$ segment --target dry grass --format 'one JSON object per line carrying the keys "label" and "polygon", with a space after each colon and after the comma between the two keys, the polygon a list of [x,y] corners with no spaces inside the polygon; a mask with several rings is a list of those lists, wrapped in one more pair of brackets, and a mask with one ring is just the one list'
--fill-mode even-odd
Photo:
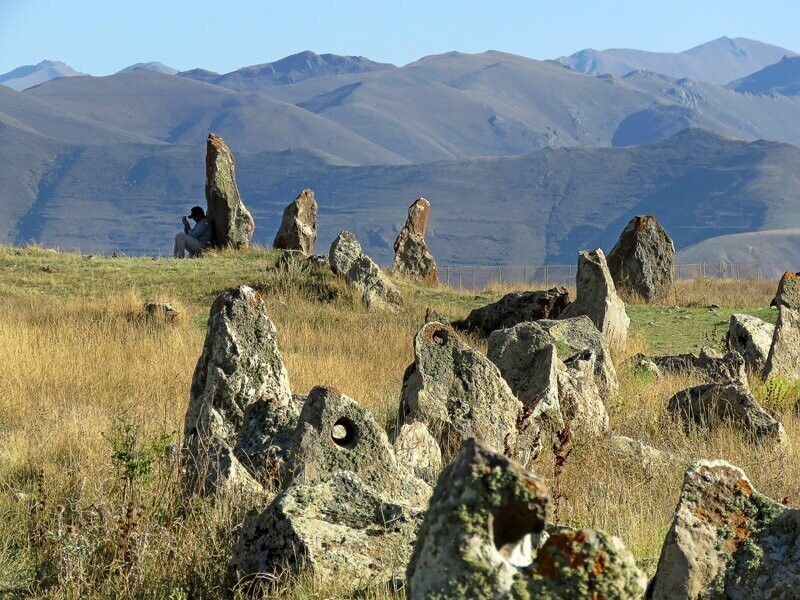
{"label": "dry grass", "polygon": [[[408,304],[397,316],[366,312],[353,294],[332,277],[270,270],[276,256],[264,251],[247,256],[225,253],[191,261],[86,258],[37,250],[0,249],[0,349],[5,361],[0,385],[0,597],[216,597],[224,592],[228,557],[243,510],[233,504],[183,500],[177,489],[177,466],[167,443],[178,443],[193,369],[199,355],[210,301],[223,288],[243,282],[262,288],[295,393],[305,393],[316,384],[331,384],[374,411],[383,424],[395,416],[404,369],[413,359],[411,342],[429,305],[449,318],[463,318],[470,308],[498,298],[508,287],[470,293],[398,281]],[[746,469],[757,487],[773,497],[797,503],[800,493],[800,420],[791,413],[797,388],[755,386],[755,393],[783,418],[791,444],[782,452],[751,446],[734,430],[688,435],[663,414],[664,400],[692,382],[675,376],[651,380],[634,375],[619,355],[621,395],[608,405],[614,430],[677,454],[678,461],[653,472],[607,452],[603,440],[575,440],[575,450],[564,468],[561,485],[565,493],[558,520],[574,525],[598,527],[620,536],[651,573],[673,513],[685,465],[701,457],[724,458]],[[704,281],[678,285],[675,301],[740,309],[764,306],[774,293],[765,283],[753,287]],[[302,576],[278,578],[271,590],[274,597],[321,598],[344,596],[342,585]],[[175,325],[143,321],[139,310],[144,299],[168,300],[184,311]],[[647,351],[651,339],[640,318],[652,319],[652,313],[631,306],[635,332],[628,352]],[[126,477],[112,458],[113,443],[136,442],[130,463],[143,470]],[[546,479],[553,477],[553,454],[546,451],[533,467]],[[387,590],[370,590],[365,597],[392,597]]]}

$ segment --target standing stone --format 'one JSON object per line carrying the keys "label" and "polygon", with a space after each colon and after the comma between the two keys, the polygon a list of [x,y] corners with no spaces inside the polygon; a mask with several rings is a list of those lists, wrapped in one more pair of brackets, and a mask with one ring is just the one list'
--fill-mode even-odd
{"label": "standing stone", "polygon": [[630,320],[626,314],[625,305],[618,296],[607,266],[605,257],[601,249],[591,251],[580,251],[576,278],[577,298],[563,310],[559,318],[564,319],[586,314],[603,334],[612,350],[625,348]]}
{"label": "standing stone", "polygon": [[773,302],[778,308],[778,318],[776,323],[772,342],[764,371],[764,377],[779,375],[794,381],[800,379],[800,273],[785,272],[779,284],[777,293]]}
{"label": "standing stone", "polygon": [[687,470],[674,520],[663,545],[656,574],[651,583],[647,598],[651,600],[719,599],[744,600],[755,598],[797,598],[800,587],[800,510],[786,508],[755,490],[742,470],[723,461],[700,461]]}
{"label": "standing stone", "polygon": [[617,243],[608,256],[608,267],[617,289],[640,297],[647,302],[662,301],[666,299],[673,283],[673,272],[675,251],[673,242],[653,215],[635,216],[624,229]]}
{"label": "standing stone", "polygon": [[786,440],[783,425],[764,410],[750,392],[746,385],[739,381],[730,381],[724,384],[712,383],[693,387],[677,393],[667,401],[667,412],[681,418],[688,429],[692,426],[712,429],[722,422],[727,422],[748,435],[756,442],[781,443]]}
{"label": "standing stone", "polygon": [[441,449],[424,424],[420,422],[405,423],[401,428],[394,442],[394,449],[398,463],[418,477],[431,485],[435,484],[442,469],[442,460]]}
{"label": "standing stone", "polygon": [[646,580],[637,567],[633,557],[621,541],[600,531],[551,528],[546,542],[533,553],[532,537],[542,533],[552,513],[550,493],[544,483],[535,475],[473,439],[467,439],[452,464],[442,473],[419,533],[407,571],[408,599],[413,600],[432,598],[547,598],[573,600],[590,598],[619,599],[641,598]]}
{"label": "standing stone", "polygon": [[733,314],[730,318],[726,341],[729,350],[736,351],[741,354],[748,369],[754,372],[762,372],[765,367],[774,334],[775,326],[754,316],[743,314]]}
{"label": "standing stone", "polygon": [[284,209],[281,224],[272,245],[277,249],[301,252],[306,257],[313,255],[317,236],[316,226],[317,214],[317,204],[314,193],[311,189],[303,189],[295,200]]}
{"label": "standing stone", "polygon": [[542,319],[557,319],[565,308],[570,302],[569,291],[564,287],[558,286],[545,291],[517,291],[506,294],[498,301],[479,308],[473,309],[465,320],[456,326],[460,329],[471,331],[476,331],[488,336],[492,331],[511,327],[523,322],[536,321]]}
{"label": "standing stone", "polygon": [[275,328],[267,315],[264,303],[250,287],[242,286],[220,295],[212,304],[203,351],[195,368],[185,420],[183,448],[186,490],[208,495],[219,489],[245,488],[250,491],[260,490],[256,480],[268,465],[283,458],[289,438],[295,427],[298,412],[290,392],[288,376],[278,349]]}
{"label": "standing stone", "polygon": [[395,258],[392,269],[395,273],[432,282],[437,282],[437,268],[434,258],[429,252],[424,239],[431,204],[424,198],[419,198],[409,207],[407,220],[394,243]]}
{"label": "standing stone", "polygon": [[[463,439],[475,437],[501,450],[515,448],[518,432],[517,423],[522,407],[494,364],[479,352],[467,345],[453,329],[441,323],[433,322],[424,325],[414,338],[415,361],[406,371],[402,387],[398,420],[399,425],[414,421],[424,422],[446,456],[453,456]],[[528,447],[538,432],[536,425],[527,428],[520,446]]]}
{"label": "standing stone", "polygon": [[211,220],[214,230],[213,244],[218,247],[248,248],[253,238],[254,228],[253,218],[242,202],[236,182],[235,173],[235,163],[232,153],[222,138],[209,132],[207,143],[205,192],[207,203],[207,217]]}
{"label": "standing stone", "polygon": [[349,284],[353,286],[361,292],[363,303],[369,308],[375,307],[398,311],[402,303],[402,298],[398,290],[386,277],[377,264],[368,257],[362,250],[361,246],[352,233],[343,230],[332,243],[329,253],[329,260],[331,268],[334,273],[344,277]]}

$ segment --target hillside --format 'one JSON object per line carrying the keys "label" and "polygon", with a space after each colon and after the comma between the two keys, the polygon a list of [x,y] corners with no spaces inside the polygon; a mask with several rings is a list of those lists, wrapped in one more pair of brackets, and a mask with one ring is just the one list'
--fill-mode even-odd
{"label": "hillside", "polygon": [[800,57],[783,57],[779,62],[731,83],[727,87],[741,93],[745,93],[765,95],[780,94],[786,96],[800,96]]}

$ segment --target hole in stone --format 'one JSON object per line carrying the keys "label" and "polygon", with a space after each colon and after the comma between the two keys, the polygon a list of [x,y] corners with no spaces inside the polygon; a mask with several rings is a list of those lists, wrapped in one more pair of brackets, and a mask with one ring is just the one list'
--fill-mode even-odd
{"label": "hole in stone", "polygon": [[432,334],[432,339],[440,345],[444,346],[447,342],[449,337],[447,330],[443,329],[438,329]]}
{"label": "hole in stone", "polygon": [[525,567],[532,563],[532,550],[530,534],[541,532],[544,524],[536,511],[532,510],[528,504],[523,502],[513,502],[501,508],[499,512],[490,516],[489,523],[490,532],[496,548],[503,557],[517,567]]}
{"label": "hole in stone", "polygon": [[358,431],[354,422],[346,417],[340,417],[334,424],[331,431],[331,438],[334,444],[341,447],[349,449],[355,445]]}

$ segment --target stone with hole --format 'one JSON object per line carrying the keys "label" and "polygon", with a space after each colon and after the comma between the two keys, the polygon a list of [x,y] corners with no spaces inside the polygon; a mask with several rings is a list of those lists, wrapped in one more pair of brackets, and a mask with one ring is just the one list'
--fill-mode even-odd
{"label": "stone with hole", "polygon": [[273,243],[275,249],[297,251],[307,258],[313,254],[317,236],[316,224],[317,218],[317,204],[314,193],[311,189],[306,188],[284,209],[280,226]]}
{"label": "stone with hole", "polygon": [[418,198],[409,208],[406,222],[396,239],[393,247],[395,254],[392,271],[398,274],[425,281],[434,282],[438,281],[436,262],[428,250],[424,237],[427,229],[427,222],[430,210],[430,203],[424,198]]}
{"label": "stone with hole", "polygon": [[608,344],[613,349],[623,349],[626,344],[630,320],[626,313],[624,302],[618,296],[602,250],[598,249],[593,251],[580,251],[576,277],[576,299],[561,312],[559,318],[563,319],[586,315],[605,336]]}
{"label": "stone with hole", "polygon": [[744,384],[738,381],[730,381],[726,383],[713,383],[692,387],[677,393],[667,401],[666,411],[682,420],[687,428],[696,427],[714,429],[721,423],[727,423],[743,432],[753,441],[768,443],[785,443],[785,433],[782,424],[764,410]]}
{"label": "stone with hole", "polygon": [[587,598],[624,599],[642,597],[645,581],[632,556],[620,541],[599,531],[552,528],[546,541],[534,551],[532,540],[543,532],[552,512],[550,493],[537,476],[473,439],[467,439],[451,464],[442,473],[420,530],[407,571],[408,597],[412,600],[431,598]]}
{"label": "stone with hole", "polygon": [[207,141],[205,194],[207,202],[207,216],[211,222],[214,230],[213,244],[218,247],[248,248],[252,240],[255,226],[252,216],[243,203],[236,182],[234,157],[224,140],[213,133],[209,133]]}
{"label": "stone with hole", "polygon": [[673,273],[675,250],[673,242],[664,229],[653,215],[641,215],[633,218],[624,229],[617,243],[608,255],[607,261],[610,274],[618,291],[638,296],[647,302],[662,301],[666,299],[673,284]]}
{"label": "stone with hole", "polygon": [[430,486],[414,475],[413,471],[397,461],[394,450],[385,431],[375,421],[371,413],[358,405],[355,401],[331,388],[315,387],[310,393],[303,406],[291,443],[292,450],[285,464],[284,485],[307,484],[325,480],[338,471],[349,471],[355,473],[365,484],[392,499],[404,501],[413,505],[425,506],[431,494]]}
{"label": "stone with hole", "polygon": [[275,461],[280,462],[285,454],[287,441],[296,424],[298,409],[292,398],[287,372],[278,348],[276,331],[266,312],[265,306],[254,290],[245,285],[222,293],[212,304],[204,346],[193,375],[188,409],[185,417],[183,449],[185,482],[187,490],[209,495],[217,490],[241,487],[258,491],[256,480],[263,478],[265,468],[274,469]]}
{"label": "stone with hole", "polygon": [[754,488],[742,470],[724,461],[699,461],[687,470],[673,522],[664,542],[656,574],[648,588],[648,600],[684,600],[688,598],[746,600],[753,598],[796,598],[800,587],[800,510],[786,508],[760,493]]}
{"label": "stone with hole", "polygon": [[460,329],[468,331],[476,331],[488,336],[492,331],[512,327],[518,323],[548,319],[557,319],[565,308],[570,302],[569,292],[566,288],[559,286],[545,291],[517,291],[506,294],[498,301],[482,307],[473,309],[465,320],[455,324]]}
{"label": "stone with hole", "polygon": [[397,289],[376,264],[362,250],[361,246],[352,233],[343,230],[332,243],[329,253],[329,260],[332,272],[345,278],[348,284],[358,289],[361,294],[364,305],[370,308],[381,308],[394,311],[399,310],[402,304],[402,297]]}
{"label": "stone with hole", "polygon": [[754,316],[743,314],[733,314],[730,318],[728,331],[726,335],[726,343],[729,350],[737,352],[742,355],[746,368],[754,372],[761,373],[765,367],[774,333],[774,326]]}
{"label": "stone with hole", "polygon": [[772,342],[764,370],[764,377],[781,376],[793,380],[800,380],[800,273],[786,272],[780,281],[773,304],[778,307],[778,318],[776,323]]}

